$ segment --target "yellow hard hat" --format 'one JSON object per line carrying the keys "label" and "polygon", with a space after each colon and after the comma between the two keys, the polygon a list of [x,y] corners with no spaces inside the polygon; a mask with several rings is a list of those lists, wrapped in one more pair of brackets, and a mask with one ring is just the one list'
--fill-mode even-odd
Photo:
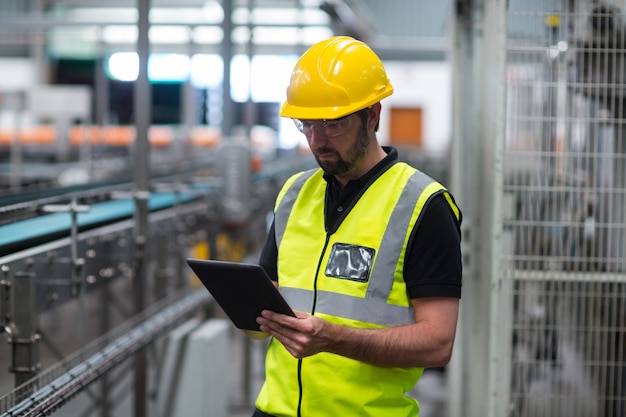
{"label": "yellow hard hat", "polygon": [[335,36],[313,45],[299,59],[292,73],[287,92],[287,99],[283,104],[280,111],[280,116],[298,119],[334,119],[342,117],[374,104],[393,93],[393,89],[381,60],[365,43],[346,36]]}

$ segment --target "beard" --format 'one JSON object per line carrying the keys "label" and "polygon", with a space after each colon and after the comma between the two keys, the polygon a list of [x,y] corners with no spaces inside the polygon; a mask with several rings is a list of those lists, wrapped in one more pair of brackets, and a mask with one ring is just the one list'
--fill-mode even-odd
{"label": "beard", "polygon": [[[355,171],[359,168],[367,153],[368,148],[370,144],[370,140],[366,127],[362,125],[357,134],[356,142],[348,149],[346,155],[343,157],[335,150],[324,148],[317,149],[314,156],[319,166],[328,174],[336,176],[345,176]],[[317,155],[322,154],[327,155],[332,154],[335,158],[322,160]]]}

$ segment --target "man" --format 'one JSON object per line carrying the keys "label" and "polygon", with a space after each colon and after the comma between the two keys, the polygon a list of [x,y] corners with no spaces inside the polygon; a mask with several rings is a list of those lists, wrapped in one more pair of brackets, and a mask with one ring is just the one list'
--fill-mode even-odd
{"label": "man", "polygon": [[460,211],[444,187],[410,166],[397,161],[397,150],[379,145],[376,137],[381,111],[381,100],[392,94],[393,90],[381,61],[366,44],[348,37],[333,37],[311,47],[299,60],[292,75],[280,116],[292,118],[304,136],[321,169],[296,174],[287,181],[277,198],[274,221],[259,261],[297,314],[296,318],[264,310],[257,320],[263,332],[272,336],[266,358],[266,379],[257,399],[255,416],[297,417],[336,416],[419,416],[418,402],[404,395],[417,383],[425,367],[439,367],[449,363],[455,335],[461,286]]}

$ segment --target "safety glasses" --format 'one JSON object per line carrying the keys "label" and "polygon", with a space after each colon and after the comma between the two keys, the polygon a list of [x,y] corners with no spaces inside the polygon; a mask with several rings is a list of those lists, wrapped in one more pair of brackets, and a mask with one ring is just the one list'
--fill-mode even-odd
{"label": "safety glasses", "polygon": [[306,136],[309,137],[313,134],[313,130],[315,130],[319,133],[327,137],[336,137],[342,135],[348,131],[352,125],[353,117],[354,113],[349,114],[349,115],[336,119],[305,120],[293,119],[295,125],[298,130]]}

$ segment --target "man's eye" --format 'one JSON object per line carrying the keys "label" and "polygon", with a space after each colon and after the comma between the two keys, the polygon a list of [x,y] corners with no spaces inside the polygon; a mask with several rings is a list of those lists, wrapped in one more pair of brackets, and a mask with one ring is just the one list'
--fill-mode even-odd
{"label": "man's eye", "polygon": [[341,123],[342,122],[336,121],[326,121],[325,123],[325,127],[328,129],[336,129],[340,127]]}

